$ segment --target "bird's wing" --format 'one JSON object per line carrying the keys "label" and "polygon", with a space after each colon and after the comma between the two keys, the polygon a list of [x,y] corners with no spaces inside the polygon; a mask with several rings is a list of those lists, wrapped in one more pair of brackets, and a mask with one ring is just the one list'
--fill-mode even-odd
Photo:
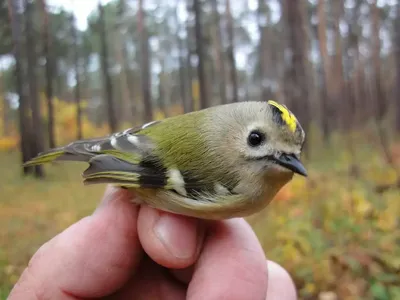
{"label": "bird's wing", "polygon": [[151,122],[139,127],[130,128],[104,137],[89,139],[75,141],[65,146],[48,150],[39,154],[29,161],[25,163],[25,166],[30,166],[42,164],[54,161],[77,161],[88,162],[94,157],[100,154],[112,154],[119,158],[133,161],[137,158],[139,154],[143,154],[143,151],[151,148],[149,144],[149,139],[137,134],[142,129],[149,126],[153,126],[161,122],[157,121],[155,122]]}
{"label": "bird's wing", "polygon": [[66,146],[54,149],[41,153],[30,161],[25,164],[27,166],[47,163],[53,161],[77,161],[89,163],[89,167],[82,174],[85,184],[109,183],[128,188],[136,188],[140,187],[149,188],[162,188],[176,191],[179,194],[186,196],[203,192],[212,188],[189,174],[180,171],[176,169],[167,169],[163,164],[159,157],[153,151],[155,146],[149,137],[142,134],[140,134],[140,130],[149,126],[157,126],[158,121],[149,123],[137,128],[131,128],[105,137],[93,139],[81,140],[73,142]]}

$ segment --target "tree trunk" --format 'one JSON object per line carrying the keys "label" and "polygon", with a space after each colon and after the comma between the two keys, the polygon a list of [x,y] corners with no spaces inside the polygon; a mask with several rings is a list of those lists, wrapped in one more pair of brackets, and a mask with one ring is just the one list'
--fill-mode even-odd
{"label": "tree trunk", "polygon": [[325,4],[325,0],[318,0],[317,6],[318,24],[318,35],[319,45],[323,67],[323,71],[325,78],[328,84],[330,81],[330,64],[328,52],[327,48],[326,27],[326,19]]}
{"label": "tree trunk", "polygon": [[[22,11],[23,4],[21,0],[8,0],[8,10],[12,31],[13,49],[13,53],[15,61],[15,78],[16,88],[19,98],[19,110],[18,108],[19,116],[20,148],[21,148],[22,160],[22,164],[32,158],[32,152],[30,148],[30,137],[31,121],[29,115],[29,104],[23,86],[23,76],[24,78],[22,63],[22,53],[21,49],[22,45],[21,27],[21,16],[20,11]],[[23,167],[23,174],[27,175],[33,171],[33,167]]]}
{"label": "tree trunk", "polygon": [[159,74],[159,81],[158,88],[159,92],[158,105],[158,109],[163,113],[165,117],[168,117],[168,110],[170,107],[169,99],[170,93],[168,88],[167,87],[169,84],[168,78],[165,71],[165,59],[161,59],[160,58],[159,63],[161,67],[161,70]]}
{"label": "tree trunk", "polygon": [[192,82],[193,84],[193,69],[191,63],[191,59],[193,55],[193,53],[188,47],[187,62],[187,66],[188,86],[188,93],[189,95],[186,102],[185,108],[185,112],[190,112],[194,110],[194,106],[193,89]]}
{"label": "tree trunk", "polygon": [[267,83],[271,74],[268,70],[273,69],[271,56],[272,42],[272,37],[270,27],[270,13],[269,8],[267,4],[264,0],[258,0],[257,19],[258,27],[260,36],[259,47],[259,66],[260,70],[259,83],[261,91],[260,100],[265,101],[270,98],[270,91],[267,87]]}
{"label": "tree trunk", "polygon": [[327,140],[331,130],[330,125],[331,114],[330,111],[332,90],[331,85],[331,78],[330,60],[327,48],[326,25],[325,0],[318,0],[317,7],[318,23],[317,27],[318,33],[319,50],[322,61],[323,78],[321,103],[322,113],[321,124],[322,122],[322,129],[325,140]]}
{"label": "tree trunk", "polygon": [[400,1],[398,1],[396,6],[396,10],[397,12],[394,24],[394,30],[395,38],[394,45],[395,49],[396,71],[396,83],[395,81],[396,91],[395,95],[396,113],[395,117],[396,123],[396,127],[399,134],[400,132],[400,78]]}
{"label": "tree trunk", "polygon": [[89,38],[85,35],[83,37],[82,43],[86,44],[87,42],[90,46],[84,46],[81,53],[82,61],[82,77],[81,81],[82,93],[82,97],[85,99],[89,99],[90,95],[91,95],[90,88],[90,74],[89,76],[90,70],[89,72],[90,57],[92,50],[92,45]]}
{"label": "tree trunk", "polygon": [[193,86],[193,70],[191,62],[194,51],[195,52],[192,48],[191,37],[193,36],[192,31],[193,31],[189,23],[189,20],[187,20],[186,23],[187,38],[186,39],[187,54],[186,61],[187,70],[188,94],[188,98],[187,98],[185,103],[184,110],[186,112],[190,112],[194,110]]}
{"label": "tree trunk", "polygon": [[55,59],[54,63],[55,69],[55,78],[56,82],[55,89],[55,93],[58,98],[64,98],[65,91],[66,89],[64,83],[62,75],[61,77],[61,72],[62,72],[60,64],[58,63],[56,59]]}
{"label": "tree trunk", "polygon": [[75,76],[76,85],[75,83],[74,93],[76,108],[76,130],[77,128],[76,137],[79,141],[83,138],[82,129],[82,119],[81,98],[81,94],[80,63],[80,56],[78,43],[77,36],[77,31],[75,22],[75,18],[72,14],[70,22],[71,24],[71,34],[73,38],[73,56]]}
{"label": "tree trunk", "polygon": [[143,0],[139,0],[138,23],[138,31],[140,38],[140,50],[141,72],[141,79],[142,93],[144,109],[145,121],[147,122],[152,120],[153,116],[152,106],[151,87],[150,58],[149,41],[148,36],[147,29],[144,24],[145,14],[143,6]]}
{"label": "tree trunk", "polygon": [[234,52],[234,37],[233,20],[231,10],[230,0],[226,0],[226,16],[227,24],[228,46],[227,53],[229,64],[229,72],[231,92],[232,98],[232,102],[239,102],[238,93],[238,85],[236,65],[235,57]]}
{"label": "tree trunk", "polygon": [[3,97],[3,101],[2,105],[3,109],[2,111],[3,115],[2,114],[3,122],[3,136],[9,136],[10,134],[10,123],[9,116],[10,110],[8,98],[4,90],[4,79],[2,71],[0,74],[0,93]]}
{"label": "tree trunk", "polygon": [[[130,83],[128,76],[129,65],[127,61],[127,53],[125,41],[124,37],[122,33],[122,27],[125,21],[125,17],[124,15],[126,8],[126,0],[120,0],[117,13],[116,34],[117,40],[115,44],[116,56],[117,62],[120,68],[120,76],[119,80],[121,92],[122,104],[121,106],[122,110],[123,119],[128,119],[128,115],[129,110],[127,108],[132,106],[132,102],[133,98],[129,87]],[[134,119],[135,114],[135,110],[131,108],[131,115],[129,119]]]}
{"label": "tree trunk", "polygon": [[379,9],[377,6],[377,0],[373,0],[371,5],[372,21],[372,57],[374,73],[374,91],[375,89],[374,98],[374,103],[376,113],[376,117],[378,121],[382,121],[387,111],[386,104],[385,94],[382,89],[381,78],[381,71],[380,56],[381,44],[379,34],[380,26],[380,22]]}
{"label": "tree trunk", "polygon": [[334,23],[333,25],[334,31],[334,44],[335,52],[332,59],[333,63],[332,70],[332,76],[329,80],[332,82],[332,86],[330,85],[331,96],[335,104],[336,109],[333,117],[336,119],[338,127],[342,127],[344,129],[352,127],[351,120],[351,115],[349,102],[347,96],[346,86],[344,82],[343,71],[343,59],[342,40],[339,27],[341,18],[343,14],[344,4],[343,0],[332,1],[333,8],[332,6]]}
{"label": "tree trunk", "polygon": [[284,89],[285,101],[296,116],[297,116],[305,131],[308,132],[310,119],[308,97],[309,99],[307,73],[307,66],[305,62],[307,58],[304,42],[306,39],[306,35],[303,17],[303,1],[297,0],[284,0],[284,7],[283,14],[286,26],[286,30],[288,34],[287,43],[289,54],[289,60],[285,66],[285,80]]}
{"label": "tree trunk", "polygon": [[187,102],[189,101],[187,95],[187,79],[185,74],[187,70],[185,67],[184,52],[184,43],[182,39],[178,37],[179,55],[179,82],[180,80],[179,88],[181,103],[184,109],[184,111],[186,111],[185,107]]}
{"label": "tree trunk", "polygon": [[[184,56],[185,54],[184,43],[183,39],[179,37],[179,31],[183,29],[183,27],[181,23],[180,25],[178,10],[178,3],[175,10],[175,20],[177,27],[176,37],[179,50],[179,90],[181,101],[181,103],[185,112],[186,112],[187,95],[187,79],[185,73],[186,68],[185,67],[185,63]],[[189,49],[186,50],[189,51]]]}
{"label": "tree trunk", "polygon": [[373,69],[374,77],[373,75],[374,87],[374,100],[373,100],[375,111],[375,116],[377,121],[378,135],[382,150],[385,156],[386,162],[395,170],[397,177],[398,181],[400,178],[400,173],[395,164],[394,163],[392,155],[390,151],[390,140],[382,122],[387,112],[386,96],[382,89],[381,72],[381,57],[380,59],[381,43],[379,34],[380,26],[380,11],[377,5],[377,0],[373,0],[370,5],[372,17],[372,57]]}
{"label": "tree trunk", "polygon": [[366,91],[365,80],[365,70],[364,63],[360,58],[359,40],[360,31],[357,22],[363,0],[357,0],[352,11],[352,17],[348,24],[348,32],[347,45],[348,49],[344,52],[347,59],[348,63],[352,63],[352,67],[354,70],[353,82],[354,80],[352,97],[349,100],[351,106],[348,112],[346,108],[343,109],[346,119],[351,118],[353,127],[359,125],[369,118],[372,111],[369,107],[370,106],[369,95]]}
{"label": "tree trunk", "polygon": [[108,46],[106,40],[106,29],[104,8],[99,0],[98,8],[99,10],[99,24],[101,47],[101,64],[103,76],[104,84],[106,99],[109,128],[111,132],[117,132],[118,124],[115,112],[115,108],[113,100],[113,88],[111,78],[109,73],[109,69]]}
{"label": "tree trunk", "polygon": [[133,121],[137,121],[139,108],[137,103],[137,99],[135,99],[134,94],[135,96],[134,89],[135,85],[132,76],[127,48],[125,43],[123,43],[122,52],[122,61],[124,65],[124,67],[123,71],[124,71],[128,97],[131,117]]}
{"label": "tree trunk", "polygon": [[53,66],[54,62],[53,57],[51,46],[52,45],[51,38],[51,24],[49,23],[49,19],[47,9],[46,0],[41,0],[40,2],[42,10],[43,22],[43,26],[42,30],[43,34],[43,55],[46,60],[45,71],[46,75],[46,91],[45,89],[47,103],[48,119],[47,129],[48,131],[48,140],[49,148],[55,148],[56,146],[55,136],[54,129],[54,118],[53,95],[53,79],[54,77],[53,72],[54,68]]}
{"label": "tree trunk", "polygon": [[220,100],[221,103],[224,104],[228,103],[226,92],[226,78],[225,80],[226,73],[224,52],[222,44],[222,37],[221,30],[220,17],[217,6],[217,0],[212,0],[213,13],[214,17],[214,23],[211,29],[212,30],[212,34],[214,49],[214,57],[215,65],[217,76],[216,80],[217,80],[219,88]]}
{"label": "tree trunk", "polygon": [[205,75],[205,61],[204,47],[203,45],[204,41],[202,33],[202,12],[201,7],[200,0],[193,0],[193,9],[195,16],[195,26],[196,48],[196,52],[198,59],[198,63],[197,68],[199,85],[200,95],[200,107],[201,109],[205,108],[209,106],[209,100],[207,96],[207,91]]}
{"label": "tree trunk", "polygon": [[[31,143],[32,155],[35,156],[44,150],[43,127],[41,116],[40,104],[37,87],[37,62],[34,31],[33,30],[33,4],[29,0],[25,0],[25,15],[26,13],[25,21],[26,41],[27,63],[27,71],[29,87],[29,92],[32,115],[32,122]],[[38,165],[34,167],[35,177],[42,178],[44,175],[43,166]]]}

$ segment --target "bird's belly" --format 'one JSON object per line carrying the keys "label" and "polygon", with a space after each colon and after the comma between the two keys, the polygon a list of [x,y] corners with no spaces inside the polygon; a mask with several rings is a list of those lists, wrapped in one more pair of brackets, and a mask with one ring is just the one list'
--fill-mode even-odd
{"label": "bird's belly", "polygon": [[282,186],[277,187],[272,187],[264,186],[256,192],[251,189],[252,193],[242,193],[216,197],[212,199],[204,197],[194,199],[182,196],[172,191],[161,189],[149,189],[142,188],[132,191],[137,195],[132,201],[139,204],[145,204],[160,210],[167,211],[172,213],[194,217],[204,219],[218,220],[239,217],[245,217],[258,212],[267,206]]}

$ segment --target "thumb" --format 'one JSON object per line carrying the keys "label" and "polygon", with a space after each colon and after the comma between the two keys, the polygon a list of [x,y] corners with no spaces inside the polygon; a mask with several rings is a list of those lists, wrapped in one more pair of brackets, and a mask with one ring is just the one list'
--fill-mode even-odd
{"label": "thumb", "polygon": [[114,188],[108,188],[100,205],[94,214],[79,221],[71,226],[41,247],[34,255],[9,296],[9,300],[18,299],[66,299],[100,297],[108,295],[120,288],[129,278],[141,259],[142,249],[139,242],[137,231],[137,223],[138,207],[129,202],[130,195],[128,191]]}

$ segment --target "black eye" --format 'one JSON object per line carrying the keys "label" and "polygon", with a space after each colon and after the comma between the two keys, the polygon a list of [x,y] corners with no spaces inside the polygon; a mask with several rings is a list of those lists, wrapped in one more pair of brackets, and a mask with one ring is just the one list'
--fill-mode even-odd
{"label": "black eye", "polygon": [[248,139],[248,144],[253,147],[259,146],[260,144],[264,142],[265,138],[265,135],[262,133],[258,131],[253,131],[249,134]]}

